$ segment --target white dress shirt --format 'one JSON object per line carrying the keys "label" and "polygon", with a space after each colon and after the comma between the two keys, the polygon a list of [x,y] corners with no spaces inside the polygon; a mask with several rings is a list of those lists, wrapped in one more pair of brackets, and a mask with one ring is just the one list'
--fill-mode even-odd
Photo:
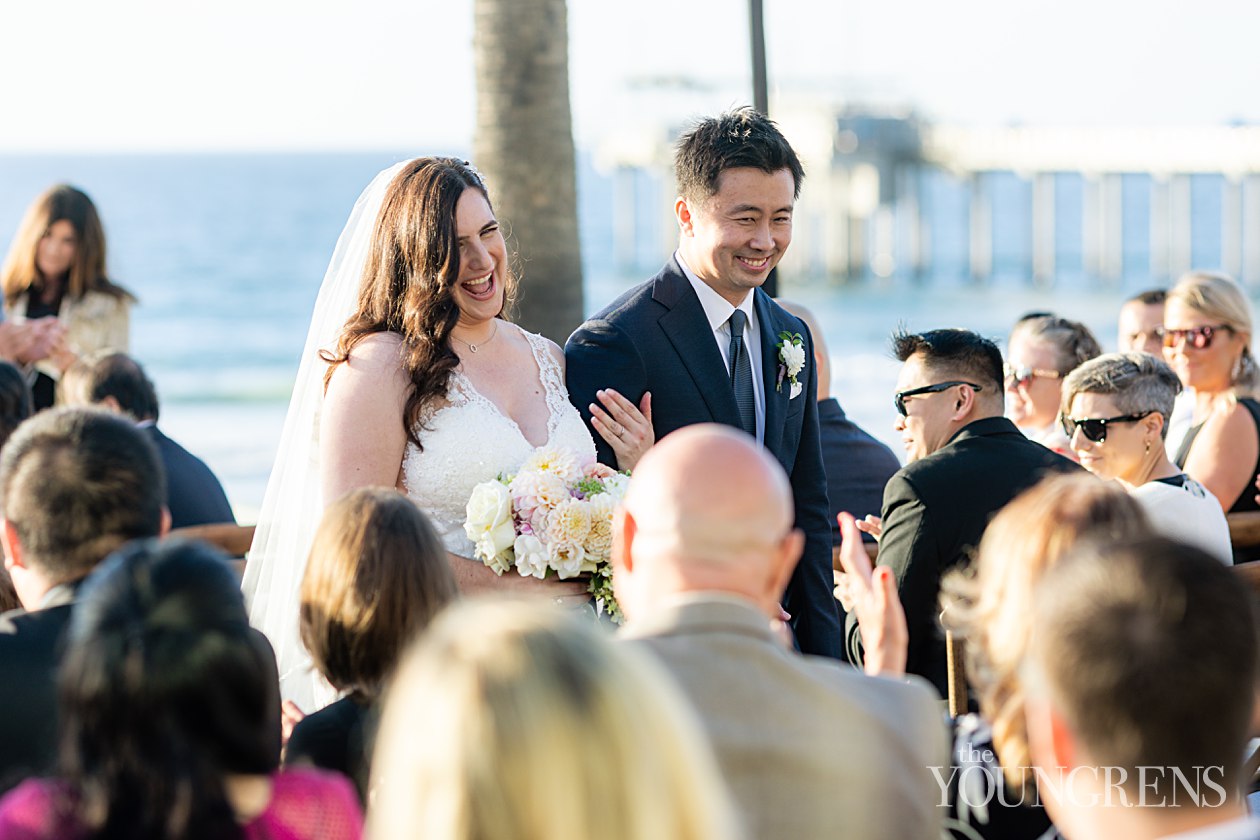
{"label": "white dress shirt", "polygon": [[731,336],[729,320],[736,308],[742,310],[747,318],[743,340],[749,356],[753,383],[756,426],[756,437],[759,443],[764,442],[765,411],[764,386],[762,375],[761,342],[759,325],[755,309],[753,291],[749,290],[739,307],[735,307],[695,275],[686,263],[680,251],[674,255],[698,297],[707,319],[729,375],[731,366],[729,355]]}

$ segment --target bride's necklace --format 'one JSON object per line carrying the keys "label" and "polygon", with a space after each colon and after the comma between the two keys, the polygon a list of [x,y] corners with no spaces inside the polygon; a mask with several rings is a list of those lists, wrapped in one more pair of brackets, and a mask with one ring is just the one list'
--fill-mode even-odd
{"label": "bride's necklace", "polygon": [[491,342],[497,336],[498,328],[498,319],[495,319],[492,333],[489,338],[477,344],[472,343],[455,336],[453,332],[449,334],[449,337],[467,346],[473,354],[479,352],[479,347],[483,347]]}

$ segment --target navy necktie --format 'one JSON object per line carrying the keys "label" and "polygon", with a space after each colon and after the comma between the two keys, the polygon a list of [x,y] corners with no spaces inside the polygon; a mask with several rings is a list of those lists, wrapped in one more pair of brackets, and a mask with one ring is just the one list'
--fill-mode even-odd
{"label": "navy necktie", "polygon": [[728,321],[731,334],[729,349],[730,371],[731,381],[737,406],[739,411],[741,428],[755,437],[756,433],[755,401],[750,358],[743,338],[747,315],[737,308]]}

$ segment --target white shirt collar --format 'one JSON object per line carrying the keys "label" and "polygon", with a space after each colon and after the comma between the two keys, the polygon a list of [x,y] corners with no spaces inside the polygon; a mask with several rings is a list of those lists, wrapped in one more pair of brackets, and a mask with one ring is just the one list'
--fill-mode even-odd
{"label": "white shirt collar", "polygon": [[753,290],[749,290],[744,299],[738,307],[733,306],[707,284],[698,278],[686,263],[680,251],[676,251],[675,257],[698,297],[710,326],[715,332],[724,327],[736,308],[745,312],[748,326],[754,323],[754,297]]}

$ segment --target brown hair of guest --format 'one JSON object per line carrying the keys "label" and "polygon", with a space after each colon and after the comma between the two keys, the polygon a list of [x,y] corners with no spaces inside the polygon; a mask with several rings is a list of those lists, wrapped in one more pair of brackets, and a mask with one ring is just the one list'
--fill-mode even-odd
{"label": "brown hair of guest", "polygon": [[456,597],[457,590],[444,547],[426,516],[405,496],[392,489],[362,488],[352,491],[327,508],[316,534],[300,589],[300,633],[316,667],[337,690],[350,691],[365,700],[375,699],[408,643],[427,626],[430,620]]}
{"label": "brown hair of guest", "polygon": [[[412,443],[422,448],[416,432],[425,405],[446,395],[448,379],[460,360],[447,341],[461,314],[452,293],[460,274],[460,258],[455,216],[457,203],[466,188],[479,191],[493,210],[488,193],[478,173],[467,162],[453,158],[427,157],[408,162],[389,184],[375,226],[355,308],[341,332],[334,352],[321,351],[321,358],[329,365],[323,382],[326,390],[337,365],[348,361],[352,350],[364,337],[384,331],[402,335],[403,368],[413,384],[401,420]],[[503,318],[515,299],[517,283],[510,269],[504,280],[504,308],[498,315]]]}
{"label": "brown hair of guest", "polygon": [[103,292],[116,297],[134,300],[134,296],[109,280],[106,268],[106,241],[103,227],[95,205],[82,190],[60,183],[40,195],[28,209],[19,227],[8,256],[0,270],[0,284],[6,304],[11,305],[26,292],[41,292],[46,281],[37,267],[37,252],[40,241],[56,222],[66,220],[74,228],[77,238],[74,257],[63,287],[64,298],[80,299],[89,291]]}
{"label": "brown hair of guest", "polygon": [[1044,573],[1083,542],[1095,540],[1132,541],[1152,535],[1151,526],[1139,502],[1113,482],[1103,482],[1092,476],[1077,474],[1048,477],[1016,497],[996,515],[984,533],[974,563],[967,569],[953,571],[942,580],[942,623],[964,639],[967,678],[978,699],[981,716],[990,724],[994,747],[1009,784],[1030,794],[1033,780],[1025,719],[1024,688],[1019,676],[1034,629],[1029,619],[1034,594]]}

